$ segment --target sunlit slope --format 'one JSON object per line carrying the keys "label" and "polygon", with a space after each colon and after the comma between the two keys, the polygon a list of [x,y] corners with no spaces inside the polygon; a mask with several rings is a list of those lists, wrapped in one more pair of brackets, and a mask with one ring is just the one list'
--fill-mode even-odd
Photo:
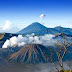
{"label": "sunlit slope", "polygon": [[49,61],[50,54],[48,49],[45,47],[39,44],[31,44],[27,45],[23,48],[17,52],[12,55],[11,56],[9,60],[11,62],[21,63],[28,64],[32,64],[41,63],[45,63]]}

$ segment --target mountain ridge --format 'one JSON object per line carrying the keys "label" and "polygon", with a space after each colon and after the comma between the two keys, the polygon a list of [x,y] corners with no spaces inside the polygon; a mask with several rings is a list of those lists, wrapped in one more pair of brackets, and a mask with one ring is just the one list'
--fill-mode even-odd
{"label": "mountain ridge", "polygon": [[66,28],[59,26],[58,26],[54,28],[48,28],[45,26],[37,22],[35,22],[31,24],[25,28],[19,31],[18,34],[29,34],[33,33],[37,35],[52,34],[62,33],[61,32],[62,29],[63,33],[67,34],[72,35],[72,29],[70,28]]}
{"label": "mountain ridge", "polygon": [[14,36],[19,36],[17,34],[7,33],[0,33],[0,49],[4,43],[7,39],[9,39]]}
{"label": "mountain ridge", "polygon": [[[41,24],[37,22],[35,22],[31,24],[25,28],[19,31],[18,34],[29,34],[34,33],[38,35],[49,34],[61,33],[59,31],[52,28],[48,28]],[[49,31],[50,29],[51,33]],[[53,31],[53,32],[52,33],[52,31]]]}

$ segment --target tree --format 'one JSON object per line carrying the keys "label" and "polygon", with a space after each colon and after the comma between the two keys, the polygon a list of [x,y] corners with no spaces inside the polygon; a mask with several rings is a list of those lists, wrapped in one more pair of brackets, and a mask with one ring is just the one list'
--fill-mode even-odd
{"label": "tree", "polygon": [[56,70],[56,72],[59,72],[59,69],[58,69],[56,64],[55,63],[53,59],[53,53],[54,55],[53,48],[52,50],[49,46],[50,55],[50,59]]}
{"label": "tree", "polygon": [[58,59],[59,65],[61,68],[61,72],[64,72],[63,61],[63,59],[68,50],[72,45],[70,42],[68,42],[66,37],[64,33],[61,31],[62,39],[62,41],[61,42],[57,41],[56,45],[55,43],[56,48],[54,48],[55,51],[57,55]]}
{"label": "tree", "polygon": [[70,70],[69,72],[72,72],[72,61],[67,61],[67,65],[69,66]]}

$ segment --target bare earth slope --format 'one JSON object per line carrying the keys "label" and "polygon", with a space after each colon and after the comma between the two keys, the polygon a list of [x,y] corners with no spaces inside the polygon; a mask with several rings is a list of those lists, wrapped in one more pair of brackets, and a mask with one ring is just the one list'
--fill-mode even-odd
{"label": "bare earth slope", "polygon": [[49,61],[49,57],[50,53],[49,55],[49,50],[45,47],[39,44],[31,44],[27,45],[23,48],[17,52],[11,55],[10,59],[8,60],[11,62],[21,63],[28,64],[32,64],[41,63],[45,63]]}

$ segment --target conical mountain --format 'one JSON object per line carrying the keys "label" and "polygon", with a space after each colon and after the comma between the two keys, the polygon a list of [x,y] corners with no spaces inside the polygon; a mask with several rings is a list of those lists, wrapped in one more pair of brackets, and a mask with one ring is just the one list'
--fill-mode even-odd
{"label": "conical mountain", "polygon": [[9,60],[11,62],[21,63],[28,64],[34,64],[41,63],[45,63],[51,60],[49,60],[50,55],[49,50],[45,47],[43,45],[37,44],[30,44],[28,45],[27,45],[23,48],[17,52],[12,55],[11,56]]}
{"label": "conical mountain", "polygon": [[47,29],[47,27],[46,27],[41,24],[37,22],[35,22],[31,24],[17,33],[22,34],[29,34],[38,32],[42,30]]}
{"label": "conical mountain", "polygon": [[53,29],[55,28],[48,28],[41,24],[37,22],[35,22],[31,24],[17,33],[22,34],[29,34],[33,33],[37,35],[52,34],[60,33],[58,32],[60,31]]}

